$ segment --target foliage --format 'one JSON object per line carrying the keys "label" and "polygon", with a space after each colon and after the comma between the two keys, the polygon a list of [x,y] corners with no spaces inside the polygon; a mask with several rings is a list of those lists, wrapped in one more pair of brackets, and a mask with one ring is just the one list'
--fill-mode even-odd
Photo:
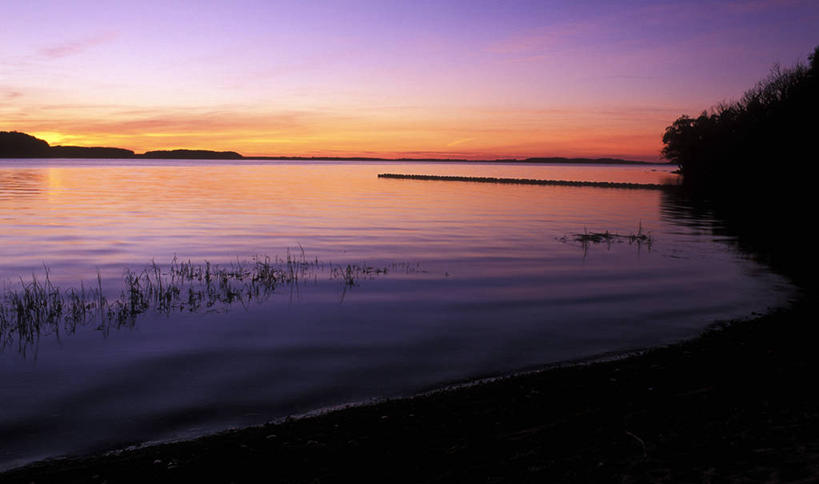
{"label": "foliage", "polygon": [[696,117],[682,116],[666,129],[663,139],[663,156],[678,165],[686,185],[716,193],[734,193],[742,187],[758,188],[761,184],[784,183],[794,172],[788,169],[815,157],[814,138],[817,132],[817,117],[819,105],[819,47],[811,54],[809,66],[801,64],[785,69],[775,66],[768,77],[749,90],[737,101],[718,105]]}
{"label": "foliage", "polygon": [[9,132],[5,131],[0,131],[0,158],[5,157],[21,158],[36,157],[46,157],[50,156],[50,149],[49,144],[45,141],[26,134],[14,131]]}

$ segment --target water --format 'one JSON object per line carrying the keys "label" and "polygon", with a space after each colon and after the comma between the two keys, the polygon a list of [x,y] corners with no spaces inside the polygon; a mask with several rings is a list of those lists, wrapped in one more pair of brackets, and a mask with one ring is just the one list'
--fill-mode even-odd
{"label": "water", "polygon": [[[687,211],[683,202],[666,191],[377,179],[380,172],[652,183],[675,183],[671,168],[658,166],[396,163],[35,160],[0,160],[0,279],[8,291],[20,291],[20,281],[43,280],[46,265],[50,282],[61,289],[96,286],[99,274],[104,295],[112,302],[120,296],[125,268],[138,272],[154,260],[166,272],[172,259],[225,266],[239,261],[249,268],[254,256],[310,261],[297,283],[283,283],[260,300],[220,302],[191,311],[178,305],[166,312],[151,309],[119,325],[91,319],[73,328],[44,326],[27,341],[7,328],[0,356],[0,469],[42,458],[114,448],[141,442],[188,437],[229,427],[262,423],[276,417],[373,397],[408,394],[452,383],[568,360],[671,342],[694,335],[716,320],[743,317],[783,303],[793,289],[781,279],[735,251],[731,236],[714,236],[718,221]],[[582,244],[571,235],[587,231],[632,234],[643,228],[653,243]],[[344,278],[346,265],[374,270]]]}

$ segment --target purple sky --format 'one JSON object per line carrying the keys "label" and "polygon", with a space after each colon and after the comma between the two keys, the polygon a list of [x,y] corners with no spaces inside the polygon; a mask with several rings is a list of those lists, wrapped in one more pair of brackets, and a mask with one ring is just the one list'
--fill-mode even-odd
{"label": "purple sky", "polygon": [[138,150],[178,147],[232,149],[248,154],[285,155],[338,154],[478,157],[551,155],[657,158],[663,129],[681,113],[694,113],[721,101],[733,99],[764,77],[775,62],[787,65],[803,60],[819,42],[819,1],[586,2],[378,1],[343,2],[205,1],[28,1],[4,1],[0,45],[0,129],[27,131],[55,144],[112,145]]}

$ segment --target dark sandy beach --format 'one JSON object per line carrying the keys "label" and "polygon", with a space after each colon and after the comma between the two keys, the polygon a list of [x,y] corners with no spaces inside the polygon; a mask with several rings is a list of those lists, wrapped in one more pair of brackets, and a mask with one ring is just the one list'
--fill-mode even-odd
{"label": "dark sandy beach", "polygon": [[141,482],[172,481],[255,482],[345,482],[349,481],[432,482],[691,482],[742,481],[809,482],[819,478],[819,398],[812,391],[819,358],[814,349],[815,304],[807,293],[789,307],[752,320],[720,325],[697,339],[611,361],[555,368],[496,380],[469,387],[341,410],[267,426],[223,433],[199,439],[100,456],[42,462],[2,474],[2,482]]}

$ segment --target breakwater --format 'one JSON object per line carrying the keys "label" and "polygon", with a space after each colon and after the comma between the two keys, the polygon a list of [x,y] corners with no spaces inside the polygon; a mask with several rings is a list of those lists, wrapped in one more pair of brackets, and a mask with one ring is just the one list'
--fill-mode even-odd
{"label": "breakwater", "polygon": [[559,180],[512,178],[482,177],[452,176],[430,175],[400,174],[384,173],[377,176],[381,178],[423,180],[468,182],[514,184],[538,185],[576,186],[585,187],[615,188],[626,189],[659,189],[661,190],[677,188],[673,185],[659,184],[615,182],[581,181]]}

